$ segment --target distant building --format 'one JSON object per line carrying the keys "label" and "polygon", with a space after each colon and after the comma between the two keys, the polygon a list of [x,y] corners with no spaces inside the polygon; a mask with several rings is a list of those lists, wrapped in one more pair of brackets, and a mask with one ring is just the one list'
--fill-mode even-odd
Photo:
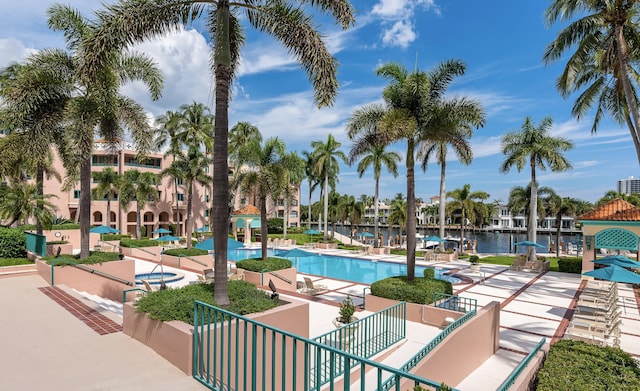
{"label": "distant building", "polygon": [[617,180],[617,192],[623,194],[629,195],[633,193],[640,193],[640,178],[635,178],[631,176],[627,179]]}

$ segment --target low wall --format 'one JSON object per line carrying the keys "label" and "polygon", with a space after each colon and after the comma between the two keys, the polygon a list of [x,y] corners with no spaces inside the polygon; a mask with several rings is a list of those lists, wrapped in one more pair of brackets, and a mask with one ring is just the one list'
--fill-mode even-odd
{"label": "low wall", "polygon": [[550,348],[550,344],[546,342],[531,360],[525,368],[520,374],[510,389],[514,391],[528,391],[532,389],[530,386],[532,382],[536,376],[538,371],[541,367],[545,360]]}
{"label": "low wall", "polygon": [[60,249],[60,254],[69,254],[69,255],[73,254],[73,246],[70,242],[65,244],[47,244],[46,247],[46,256],[50,256],[58,254],[57,253],[59,247]]}
{"label": "low wall", "polygon": [[315,243],[315,247],[319,249],[337,249],[338,247],[338,243],[327,243],[317,242],[319,243]]}
{"label": "low wall", "polygon": [[372,254],[385,255],[389,255],[390,253],[390,248],[386,247],[378,247],[372,249]]}
{"label": "low wall", "polygon": [[[133,287],[75,267],[67,265],[68,266],[54,266],[53,279],[55,285],[65,285],[74,289],[92,294],[115,301],[122,302],[122,295],[124,290],[132,289]],[[118,277],[131,282],[135,282],[135,262],[132,260],[123,260],[117,261],[105,262],[101,264],[91,264],[86,266],[99,271],[105,273]],[[43,261],[38,259],[35,262],[38,273],[47,283],[51,283],[52,279],[52,267]],[[128,298],[135,298],[135,292],[130,292]]]}
{"label": "low wall", "polygon": [[[69,242],[73,249],[80,250],[80,229],[62,230],[52,229],[54,230],[47,230],[43,231],[43,234],[46,238],[47,242],[65,240]],[[100,238],[100,234],[89,234],[89,247],[92,248],[97,244]]]}
{"label": "low wall", "polygon": [[163,247],[161,246],[152,246],[154,247],[132,248],[122,247],[122,253],[126,256],[130,256],[136,258],[149,260],[160,263],[160,255],[162,251]]}
{"label": "low wall", "polygon": [[[444,319],[448,318],[457,319],[463,315],[463,313],[436,307],[432,305],[425,305],[413,303],[406,303],[406,320],[443,328],[450,323]],[[365,298],[365,310],[373,312],[377,312],[394,305],[399,301],[395,300],[383,298],[368,294]]]}
{"label": "low wall", "polygon": [[284,269],[273,272],[287,279],[288,281],[283,280],[273,275],[269,272],[262,273],[249,271],[245,270],[245,280],[259,286],[267,286],[271,279],[275,285],[277,290],[281,290],[295,292],[296,290],[297,268],[287,268],[289,269]]}
{"label": "low wall", "polygon": [[[206,269],[214,269],[214,264],[213,266],[214,261],[213,254],[201,255],[197,256],[181,257],[171,255],[163,254],[162,259],[163,265],[179,268],[183,268],[195,271],[202,271]],[[204,265],[200,264],[204,262]]]}
{"label": "low wall", "polygon": [[[132,301],[124,304],[123,323],[123,332],[146,345],[188,375],[192,375],[193,359],[193,326],[179,321],[164,322],[151,319],[145,313],[136,313]],[[289,303],[262,313],[247,315],[247,317],[262,323],[308,338],[309,332],[309,303],[291,299]],[[268,347],[266,354],[269,358],[272,350],[280,353],[281,346]],[[256,357],[260,357],[262,353],[262,344],[256,344]],[[281,339],[277,338],[275,343],[280,343]]]}

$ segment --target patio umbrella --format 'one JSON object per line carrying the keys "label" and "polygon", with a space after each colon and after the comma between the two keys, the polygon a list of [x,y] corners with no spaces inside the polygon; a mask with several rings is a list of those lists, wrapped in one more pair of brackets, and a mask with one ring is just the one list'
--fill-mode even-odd
{"label": "patio umbrella", "polygon": [[296,258],[307,257],[316,256],[317,254],[306,251],[298,248],[293,248],[295,249],[288,250],[283,252],[279,254],[279,256],[289,258]]}
{"label": "patio umbrella", "polygon": [[90,229],[90,233],[106,234],[107,233],[114,233],[121,232],[118,230],[107,226],[101,225],[100,225]]}
{"label": "patio umbrella", "polygon": [[614,256],[609,256],[591,261],[597,264],[604,265],[614,265],[622,267],[633,268],[640,268],[640,262],[635,261],[629,258],[625,257],[621,255],[612,255]]}
{"label": "patio umbrella", "polygon": [[443,239],[438,236],[434,236],[436,235],[432,236],[431,236],[423,238],[423,241],[429,241],[436,242],[440,243],[445,242],[447,241]]}
{"label": "patio umbrella", "polygon": [[514,243],[515,246],[538,247],[539,248],[546,248],[546,246],[530,241],[521,241],[521,242]]}
{"label": "patio umbrella", "polygon": [[[194,247],[199,249],[204,250],[210,251],[215,249],[214,240],[213,236],[208,239],[196,244]],[[232,250],[244,247],[243,243],[233,239],[228,238],[227,246],[229,250]]]}
{"label": "patio umbrella", "polygon": [[583,273],[583,275],[598,278],[598,279],[632,284],[640,284],[640,275],[635,273],[616,265],[612,265],[604,268],[597,269]]}
{"label": "patio umbrella", "polygon": [[319,235],[322,233],[317,230],[314,229],[304,230],[304,234],[313,235]]}
{"label": "patio umbrella", "polygon": [[373,234],[369,232],[363,232],[359,234],[359,236],[366,237],[374,237],[374,234]]}
{"label": "patio umbrella", "polygon": [[152,234],[162,234],[171,233],[171,231],[165,228],[160,228],[153,231],[152,230]]}
{"label": "patio umbrella", "polygon": [[153,239],[154,240],[166,242],[173,241],[178,241],[182,238],[176,236],[170,235],[167,235],[163,236]]}

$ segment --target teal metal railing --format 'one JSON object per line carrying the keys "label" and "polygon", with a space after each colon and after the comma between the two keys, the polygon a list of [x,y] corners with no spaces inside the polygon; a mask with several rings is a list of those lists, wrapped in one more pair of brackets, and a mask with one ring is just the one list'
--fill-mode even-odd
{"label": "teal metal railing", "polygon": [[434,300],[433,304],[435,307],[452,310],[457,312],[461,312],[466,313],[470,311],[477,312],[477,299],[466,298],[455,295],[451,295],[438,292],[434,292]]}
{"label": "teal metal railing", "polygon": [[122,303],[126,303],[126,297],[129,292],[138,291],[146,293],[148,293],[148,291],[146,289],[142,288],[133,288],[131,289],[123,290],[123,296]]}
{"label": "teal metal railing", "polygon": [[46,236],[42,235],[39,235],[35,233],[25,231],[25,243],[26,249],[41,256],[46,256]]}
{"label": "teal metal railing", "polygon": [[[325,344],[296,335],[196,300],[194,307],[193,360],[193,377],[211,390],[294,390],[313,391],[320,389],[314,385],[321,385],[326,378],[331,390],[338,389],[346,390],[357,389],[380,389],[383,378],[391,375],[397,385],[407,385],[407,389],[417,385],[440,390],[440,383],[393,368]],[[335,369],[341,361],[344,368],[355,368],[340,373]],[[326,368],[326,373],[319,371],[314,368]],[[359,377],[352,384],[352,375]]]}
{"label": "teal metal railing", "polygon": [[[406,302],[402,302],[352,323],[312,339],[316,342],[342,350],[363,358],[369,358],[393,345],[406,337]],[[321,374],[320,381],[320,387],[330,381],[327,376],[331,365],[336,375],[342,374],[346,367],[343,359],[333,363],[330,362],[331,356],[328,351],[324,353],[318,367],[313,369],[315,371],[320,370]],[[316,385],[312,381],[312,386]]]}
{"label": "teal metal railing", "polygon": [[[461,302],[475,305],[470,305],[468,311],[463,315],[451,323],[445,328],[415,355],[403,365],[400,369],[405,372],[409,372],[411,370],[434,349],[442,342],[456,329],[476,315],[477,311],[477,302],[473,299],[467,299],[456,296],[442,294],[442,295],[457,299]],[[389,390],[397,384],[394,378],[390,377],[376,390],[383,391]],[[463,308],[459,305],[456,305],[451,308],[445,307],[440,307],[449,309],[458,308]]]}
{"label": "teal metal railing", "polygon": [[514,370],[504,382],[500,386],[496,391],[508,391],[515,382],[518,377],[531,361],[546,342],[546,338],[543,337],[529,354],[525,358]]}

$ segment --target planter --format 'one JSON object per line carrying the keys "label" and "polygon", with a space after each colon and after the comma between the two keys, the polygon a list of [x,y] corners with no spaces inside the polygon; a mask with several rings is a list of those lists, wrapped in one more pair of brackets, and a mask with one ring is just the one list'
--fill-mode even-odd
{"label": "planter", "polygon": [[351,344],[356,337],[359,325],[359,323],[354,323],[359,319],[356,317],[351,317],[350,323],[342,323],[339,319],[341,318],[335,318],[332,322],[338,330],[339,336],[339,344],[338,348],[348,352],[350,350]]}
{"label": "planter", "polygon": [[480,271],[481,265],[479,264],[473,264],[471,265],[470,266],[470,271],[475,273],[479,273],[481,270]]}

